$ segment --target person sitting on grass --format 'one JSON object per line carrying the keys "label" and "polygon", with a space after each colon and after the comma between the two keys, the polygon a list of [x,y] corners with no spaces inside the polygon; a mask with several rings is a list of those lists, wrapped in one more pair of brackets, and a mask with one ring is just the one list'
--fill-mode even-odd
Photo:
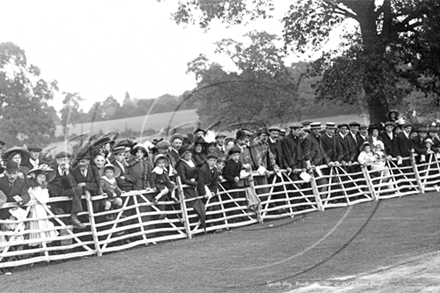
{"label": "person sitting on grass", "polygon": [[[120,188],[118,187],[116,179],[120,176],[120,170],[111,164],[107,164],[103,167],[99,171],[101,178],[101,186],[103,193],[107,195],[107,199],[104,200],[104,211],[108,211],[113,208],[115,209],[119,209],[122,207],[123,201],[121,197],[122,192]],[[106,215],[106,220],[110,221],[115,219],[115,215],[113,214]]]}
{"label": "person sitting on grass", "polygon": [[[166,167],[168,158],[162,154],[158,154],[155,158],[154,163],[155,167],[152,171],[150,178],[150,185],[153,190],[158,193],[154,198],[154,202],[162,212],[165,208],[161,205],[158,205],[158,201],[169,193],[171,192],[171,199],[177,201],[173,193],[174,187],[174,182],[171,181],[169,177],[167,168]],[[158,219],[164,219],[166,216],[163,212]]]}

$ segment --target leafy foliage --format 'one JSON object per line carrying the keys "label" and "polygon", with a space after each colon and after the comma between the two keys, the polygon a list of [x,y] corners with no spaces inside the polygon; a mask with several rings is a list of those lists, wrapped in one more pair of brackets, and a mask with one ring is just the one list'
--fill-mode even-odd
{"label": "leafy foliage", "polygon": [[47,101],[51,100],[54,96],[54,92],[58,90],[56,81],[46,81],[40,77],[40,69],[33,65],[28,64],[24,51],[16,45],[12,43],[0,43],[0,127],[1,139],[5,141],[8,146],[27,144],[47,144],[53,136],[55,129],[54,118],[56,115],[53,107],[48,106]]}

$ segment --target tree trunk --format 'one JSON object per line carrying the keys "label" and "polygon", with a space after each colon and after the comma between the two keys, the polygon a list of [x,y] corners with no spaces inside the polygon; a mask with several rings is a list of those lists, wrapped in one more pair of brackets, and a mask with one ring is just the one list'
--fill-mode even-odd
{"label": "tree trunk", "polygon": [[387,119],[388,108],[388,104],[386,100],[381,95],[375,94],[371,92],[372,91],[368,92],[367,91],[366,89],[365,92],[366,96],[365,97],[367,102],[369,113],[370,122],[371,124],[381,122],[385,122]]}

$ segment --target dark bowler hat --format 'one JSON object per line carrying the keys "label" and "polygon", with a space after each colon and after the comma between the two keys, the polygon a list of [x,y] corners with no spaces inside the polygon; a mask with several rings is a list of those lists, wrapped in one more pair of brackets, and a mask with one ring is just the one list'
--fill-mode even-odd
{"label": "dark bowler hat", "polygon": [[424,132],[427,133],[428,131],[429,130],[425,127],[420,127],[420,129],[419,127],[417,131],[420,133],[420,132]]}
{"label": "dark bowler hat", "polygon": [[428,131],[431,132],[438,132],[439,130],[439,128],[435,127],[430,127]]}
{"label": "dark bowler hat", "polygon": [[65,158],[69,158],[73,155],[69,152],[65,151],[60,151],[62,152],[57,153],[55,157],[56,159]]}
{"label": "dark bowler hat", "polygon": [[207,145],[207,143],[204,138],[200,137],[196,137],[195,142],[194,140],[194,144],[199,144],[205,146]]}
{"label": "dark bowler hat", "polygon": [[314,122],[310,124],[310,129],[314,130],[315,129],[321,129],[322,127],[320,122]]}
{"label": "dark bowler hat", "polygon": [[376,130],[381,131],[383,127],[382,126],[380,123],[375,123],[377,124],[370,124],[368,128],[369,131],[373,131],[374,129],[378,129]]}
{"label": "dark bowler hat", "polygon": [[247,136],[245,132],[242,130],[238,130],[236,133],[236,138],[237,140],[242,139],[243,139]]}
{"label": "dark bowler hat", "polygon": [[343,127],[345,127],[349,128],[349,125],[345,123],[340,123],[342,124],[338,124],[337,128],[338,126],[338,130],[339,129]]}
{"label": "dark bowler hat", "polygon": [[355,121],[354,121],[350,123],[349,124],[350,127],[355,126],[356,126],[360,127],[360,123],[359,123]]}
{"label": "dark bowler hat", "polygon": [[206,130],[205,130],[201,128],[197,128],[194,132],[194,134],[198,133],[199,132],[203,132],[205,136],[206,133]]}
{"label": "dark bowler hat", "polygon": [[15,172],[19,170],[18,163],[17,163],[14,161],[10,161],[6,163],[6,171],[9,173]]}
{"label": "dark bowler hat", "polygon": [[359,129],[367,129],[368,128],[365,124],[361,124],[359,127]]}
{"label": "dark bowler hat", "polygon": [[213,152],[214,153],[210,153],[207,155],[207,159],[216,159],[217,160],[218,159],[218,155],[217,154]]}
{"label": "dark bowler hat", "polygon": [[336,128],[336,124],[333,122],[326,122],[326,128],[329,129],[335,129]]}

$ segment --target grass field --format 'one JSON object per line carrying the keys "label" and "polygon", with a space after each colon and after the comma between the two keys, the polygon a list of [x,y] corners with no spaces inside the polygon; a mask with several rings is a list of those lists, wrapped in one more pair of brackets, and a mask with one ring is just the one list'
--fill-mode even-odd
{"label": "grass field", "polygon": [[91,258],[74,260],[56,264],[38,265],[28,269],[13,272],[12,276],[0,276],[2,292],[288,292],[420,292],[425,289],[429,292],[438,292],[439,285],[438,268],[440,257],[437,253],[439,245],[440,195],[436,193],[366,203],[346,208],[333,209],[313,213],[300,217],[284,219],[194,238],[133,249]]}
{"label": "grass field", "polygon": [[[171,112],[147,115],[107,121],[89,122],[88,123],[76,124],[75,126],[69,125],[69,134],[79,134],[87,131],[96,132],[101,131],[105,133],[111,130],[123,131],[126,129],[130,129],[134,131],[141,131],[141,129],[153,129],[159,132],[162,128],[166,128],[169,124],[172,127],[183,123],[192,121],[197,122],[199,118],[195,110],[187,110],[183,111]],[[58,137],[63,135],[63,128],[57,125],[56,129],[55,136]]]}

